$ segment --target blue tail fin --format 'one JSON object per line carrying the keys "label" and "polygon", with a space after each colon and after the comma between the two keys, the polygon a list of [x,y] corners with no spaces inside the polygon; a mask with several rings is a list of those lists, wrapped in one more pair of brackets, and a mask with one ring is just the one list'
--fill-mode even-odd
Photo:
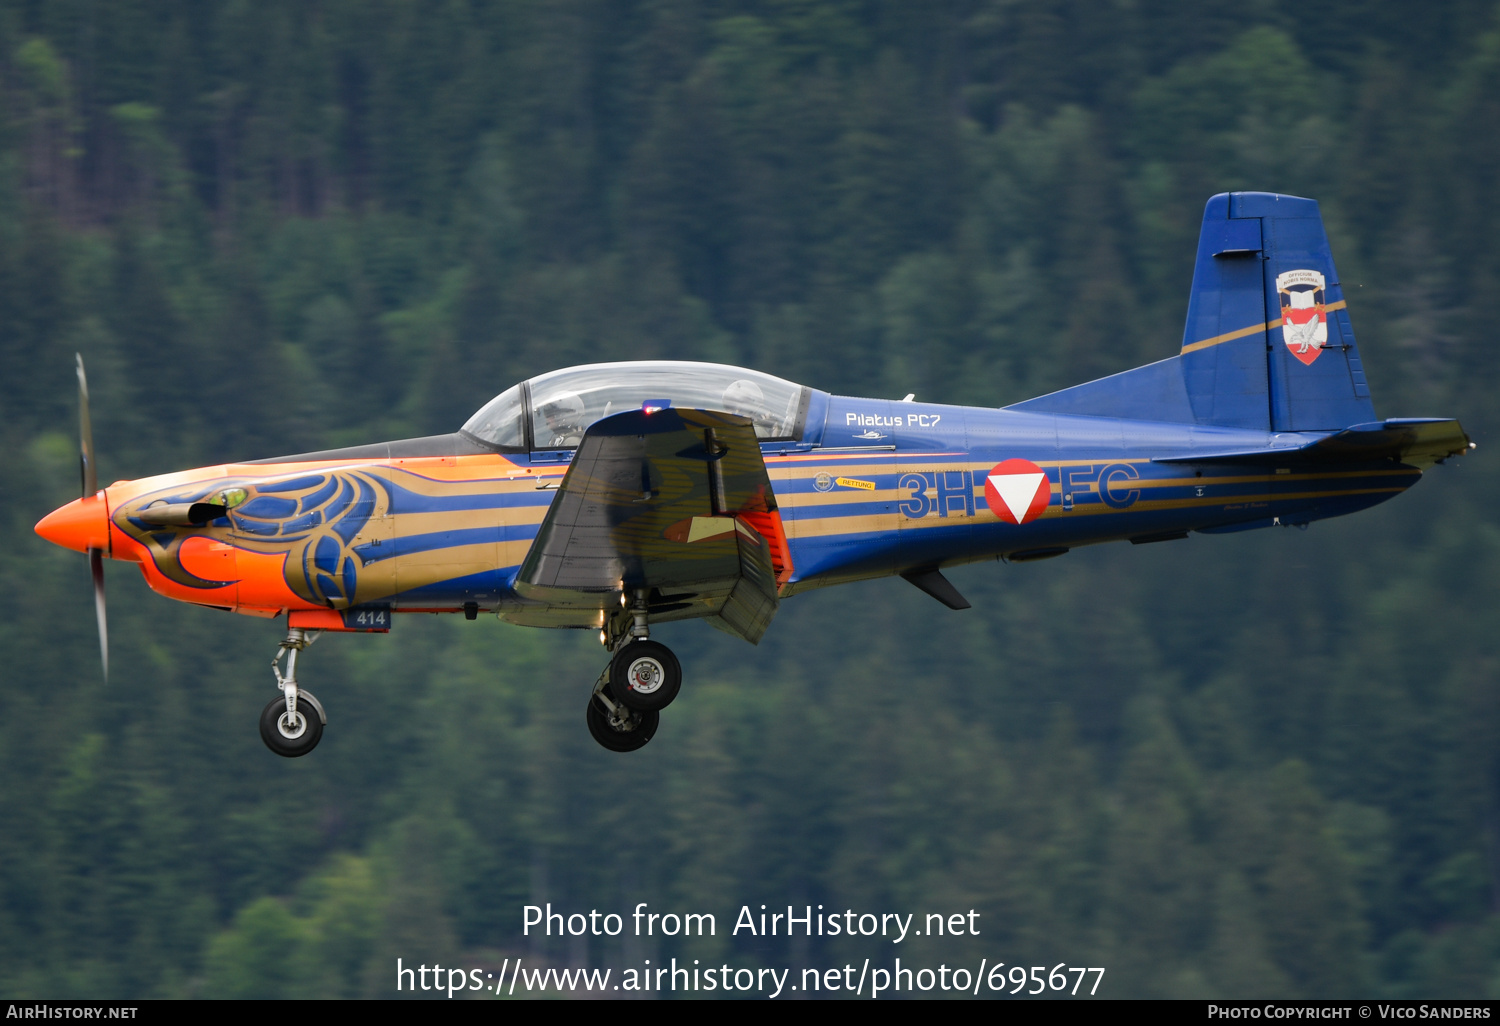
{"label": "blue tail fin", "polygon": [[1213,196],[1205,210],[1181,355],[1188,398],[1197,422],[1285,431],[1336,429],[1376,419],[1318,205],[1314,200],[1264,193],[1236,193]]}
{"label": "blue tail fin", "polygon": [[1334,430],[1376,419],[1317,202],[1268,192],[1214,195],[1205,208],[1182,348],[1178,357],[1022,403],[1013,409],[1176,421],[1278,431]]}

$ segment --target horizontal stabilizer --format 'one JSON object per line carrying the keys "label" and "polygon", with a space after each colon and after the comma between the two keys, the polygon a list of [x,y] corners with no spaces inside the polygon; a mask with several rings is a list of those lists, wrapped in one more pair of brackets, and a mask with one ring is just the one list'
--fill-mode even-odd
{"label": "horizontal stabilizer", "polygon": [[1457,419],[1391,419],[1386,421],[1356,425],[1301,446],[1257,449],[1156,458],[1153,462],[1172,464],[1197,463],[1232,463],[1254,465],[1293,465],[1367,462],[1394,459],[1409,465],[1425,467],[1463,453],[1473,446]]}

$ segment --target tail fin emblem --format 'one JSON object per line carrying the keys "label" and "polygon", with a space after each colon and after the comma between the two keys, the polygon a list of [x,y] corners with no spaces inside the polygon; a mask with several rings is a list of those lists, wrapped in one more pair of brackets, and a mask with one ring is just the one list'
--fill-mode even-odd
{"label": "tail fin emblem", "polygon": [[1305,365],[1311,365],[1321,353],[1328,337],[1325,307],[1325,276],[1319,272],[1305,269],[1288,271],[1277,276],[1276,285],[1280,301],[1283,338],[1290,352]]}

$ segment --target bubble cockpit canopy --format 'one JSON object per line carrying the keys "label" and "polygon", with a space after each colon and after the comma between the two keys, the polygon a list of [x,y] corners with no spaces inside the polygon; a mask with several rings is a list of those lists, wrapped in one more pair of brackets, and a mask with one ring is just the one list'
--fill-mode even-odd
{"label": "bubble cockpit canopy", "polygon": [[632,409],[676,407],[720,411],[750,417],[761,441],[799,439],[811,392],[807,388],[758,371],[710,363],[659,361],[580,365],[540,375],[506,390],[472,416],[461,430],[485,443],[507,449],[559,449],[577,447],[586,428],[600,419]]}

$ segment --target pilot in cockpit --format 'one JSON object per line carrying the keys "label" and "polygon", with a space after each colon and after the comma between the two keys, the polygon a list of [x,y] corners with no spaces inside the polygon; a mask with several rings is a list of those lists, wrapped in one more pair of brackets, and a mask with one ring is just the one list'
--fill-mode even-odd
{"label": "pilot in cockpit", "polygon": [[753,381],[738,379],[731,383],[723,394],[724,411],[746,417],[756,421],[765,417],[766,405],[763,392]]}
{"label": "pilot in cockpit", "polygon": [[562,393],[545,402],[540,409],[546,428],[540,433],[536,441],[539,446],[557,448],[576,447],[581,441],[585,428],[585,407],[580,397],[572,393]]}

